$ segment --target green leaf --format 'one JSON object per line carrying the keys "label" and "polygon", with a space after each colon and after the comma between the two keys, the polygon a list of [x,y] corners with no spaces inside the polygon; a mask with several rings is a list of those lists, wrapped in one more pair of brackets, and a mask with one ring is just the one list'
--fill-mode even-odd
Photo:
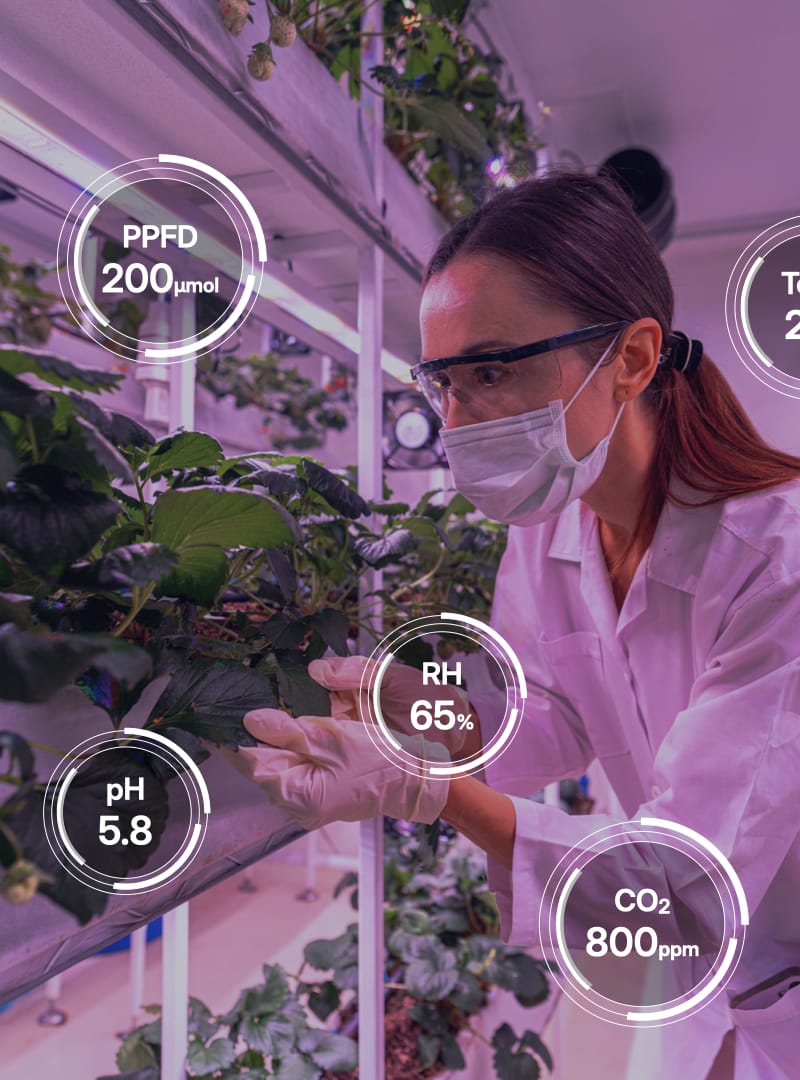
{"label": "green leaf", "polygon": [[350,1038],[321,1029],[313,1028],[299,1036],[297,1046],[301,1052],[308,1055],[319,1068],[336,1072],[342,1072],[354,1070],[358,1063],[357,1047],[354,1041]]}
{"label": "green leaf", "polygon": [[358,874],[354,871],[347,871],[335,886],[333,893],[334,898],[338,898],[341,893],[347,889],[358,885]]}
{"label": "green leaf", "polygon": [[70,435],[78,438],[100,466],[111,476],[116,477],[127,483],[133,483],[133,475],[129,465],[119,452],[94,425],[82,417],[77,415],[72,418],[70,426]]}
{"label": "green leaf", "polygon": [[349,621],[344,612],[338,609],[330,608],[323,608],[315,613],[306,620],[308,626],[317,631],[327,646],[332,649],[337,655],[344,656],[349,655],[348,638]]}
{"label": "green leaf", "polygon": [[150,542],[144,542],[116,548],[94,562],[77,564],[69,569],[62,577],[62,583],[72,587],[95,587],[113,589],[136,586],[142,587],[151,582],[159,582],[177,563],[177,555],[162,545]]}
{"label": "green leaf", "polygon": [[197,1037],[205,1042],[219,1029],[215,1018],[208,1006],[196,997],[189,997],[189,1009],[188,1028],[189,1034]]}
{"label": "green leaf", "polygon": [[149,655],[135,644],[105,634],[35,633],[20,629],[11,623],[0,625],[0,670],[4,671],[0,686],[0,699],[30,702],[44,702],[61,687],[72,682],[91,666],[108,672],[127,685],[138,683],[150,674],[152,664]]}
{"label": "green leaf", "polygon": [[296,716],[306,715],[323,716],[330,716],[331,711],[330,697],[328,691],[308,675],[307,667],[308,663],[299,651],[275,649],[275,653],[280,694],[289,710]]}
{"label": "green leaf", "polygon": [[492,1046],[496,1049],[501,1049],[510,1050],[515,1044],[517,1040],[513,1030],[506,1021],[495,1030],[491,1040]]}
{"label": "green leaf", "polygon": [[362,537],[354,540],[352,545],[355,552],[367,565],[376,568],[381,568],[397,560],[412,549],[416,544],[413,536],[405,527],[393,531],[380,538],[372,540],[367,537]]}
{"label": "green leaf", "polygon": [[508,956],[506,961],[513,974],[513,978],[507,988],[511,990],[519,1003],[524,1007],[530,1008],[541,1003],[549,996],[549,984],[540,964],[531,955],[524,953],[517,953]]}
{"label": "green leaf", "polygon": [[19,554],[26,563],[41,572],[63,567],[89,551],[108,527],[115,521],[120,509],[119,504],[107,496],[91,490],[88,485],[73,475],[49,465],[31,465],[23,468],[13,483],[0,496],[0,542]]}
{"label": "green leaf", "polygon": [[[263,966],[263,982],[242,992],[234,1010],[245,1016],[265,1016],[275,1014],[285,1006],[289,993],[288,983],[284,970],[277,964]],[[230,1015],[222,1018],[222,1023],[231,1023]]]}
{"label": "green leaf", "polygon": [[251,492],[227,490],[211,487],[199,487],[191,489],[167,491],[158,498],[154,508],[152,538],[179,553],[191,547],[208,545],[226,547],[248,546],[255,548],[279,547],[299,537],[292,516],[271,498]]}
{"label": "green leaf", "polygon": [[25,781],[34,777],[35,773],[33,752],[27,741],[17,733],[9,731],[0,731],[0,760],[1,762],[4,751],[8,752],[9,760],[8,764],[3,763],[3,772],[8,775],[13,773],[15,764],[18,766],[18,776],[20,780]]}
{"label": "green leaf", "polygon": [[462,1012],[467,1015],[476,1011],[484,1001],[484,993],[476,977],[471,973],[462,971],[455,988],[448,996],[448,1000]]}
{"label": "green leaf", "polygon": [[322,1071],[307,1058],[297,1054],[293,1054],[284,1058],[275,1074],[275,1080],[319,1080]]}
{"label": "green leaf", "polygon": [[241,745],[254,746],[256,742],[243,726],[242,717],[253,708],[277,707],[278,703],[271,682],[257,671],[243,666],[238,663],[227,666],[212,665],[198,658],[186,660],[174,674],[150,712],[146,725],[174,726],[191,732],[216,744],[234,749]]}
{"label": "green leaf", "polygon": [[493,1057],[493,1063],[498,1080],[538,1080],[541,1074],[541,1070],[536,1060],[526,1053],[513,1053],[507,1050],[497,1050]]}
{"label": "green leaf", "polygon": [[52,385],[58,387],[66,387],[80,391],[96,391],[109,390],[118,386],[122,379],[123,375],[97,370],[83,370],[65,360],[37,350],[16,346],[0,345],[0,371],[16,376],[22,373],[31,373]]}
{"label": "green leaf", "polygon": [[421,1033],[417,1039],[417,1044],[420,1063],[424,1068],[430,1067],[437,1061],[442,1044],[442,1040],[438,1036],[424,1033]]}
{"label": "green leaf", "polygon": [[443,1037],[442,1042],[441,1054],[443,1063],[446,1068],[452,1070],[462,1070],[466,1068],[466,1062],[460,1047],[458,1043],[452,1034],[448,1034]]}
{"label": "green leaf", "polygon": [[463,19],[469,4],[469,0],[430,0],[431,13],[438,17],[448,19],[458,25]]}
{"label": "green leaf", "polygon": [[403,502],[369,502],[370,511],[372,512],[387,516],[395,516],[408,514],[410,511],[410,504]]}
{"label": "green leaf", "polygon": [[237,486],[247,486],[254,485],[264,487],[272,496],[288,496],[301,495],[306,491],[307,487],[306,481],[297,476],[296,467],[288,466],[274,468],[265,466],[240,478],[237,482]]}
{"label": "green leaf", "polygon": [[333,980],[328,980],[320,985],[318,989],[308,991],[308,1007],[320,1020],[325,1021],[340,1005],[340,992]]}
{"label": "green leaf", "polygon": [[103,428],[103,433],[116,447],[131,447],[142,448],[152,446],[155,441],[153,436],[145,427],[129,416],[115,411],[109,411],[107,415],[109,422],[108,429]]}
{"label": "green leaf", "polygon": [[[132,447],[142,448],[154,445],[155,441],[150,432],[135,420],[120,413],[106,410],[84,395],[68,392],[67,397],[74,410],[100,432],[103,437],[116,447]],[[58,404],[63,406],[63,397]]]}
{"label": "green leaf", "polygon": [[228,1039],[220,1037],[214,1040],[207,1046],[199,1039],[195,1038],[189,1040],[187,1054],[187,1064],[193,1070],[212,1071],[226,1067],[234,1061],[236,1055],[233,1045]]}
{"label": "green leaf", "polygon": [[406,984],[411,994],[416,997],[429,1000],[438,1000],[447,996],[455,987],[459,979],[459,972],[457,966],[457,958],[453,951],[436,940],[422,943],[417,949],[414,958],[408,965],[406,973]]}
{"label": "green leaf", "polygon": [[223,451],[218,441],[206,434],[198,432],[181,432],[161,440],[150,452],[143,470],[143,476],[149,479],[154,479],[171,471],[217,466],[223,460]]}
{"label": "green leaf", "polygon": [[520,1041],[520,1047],[529,1049],[543,1061],[551,1072],[553,1068],[553,1061],[549,1050],[538,1034],[526,1029]]}
{"label": "green leaf", "polygon": [[[160,1020],[134,1029],[123,1041],[116,1054],[116,1062],[121,1072],[158,1067],[159,1063],[148,1035],[155,1026],[160,1030]],[[159,1039],[156,1045],[160,1043]]]}
{"label": "green leaf", "polygon": [[303,457],[302,466],[309,486],[318,494],[336,511],[348,518],[354,519],[369,513],[369,505],[360,495],[341,479],[318,463]]}
{"label": "green leaf", "polygon": [[163,595],[182,595],[209,606],[226,579],[228,565],[223,548],[243,546],[271,548],[289,544],[300,534],[292,516],[269,497],[246,491],[203,487],[184,490],[169,490],[158,497],[153,512],[151,538],[179,554],[177,569],[160,583],[159,593]]}
{"label": "green leaf", "polygon": [[0,412],[6,412],[21,417],[35,417],[50,418],[55,410],[55,403],[53,397],[46,392],[37,390],[21,380],[16,379],[0,368]]}
{"label": "green leaf", "polygon": [[294,603],[297,586],[297,577],[293,565],[284,553],[279,548],[271,548],[267,554],[268,560],[284,599],[288,603]]}
{"label": "green leaf", "polygon": [[422,1027],[427,1033],[441,1036],[446,1034],[449,1030],[446,1016],[440,1008],[428,1002],[418,1002],[408,1010],[408,1016]]}
{"label": "green leaf", "polygon": [[330,939],[319,939],[308,942],[304,948],[304,958],[310,967],[322,971],[331,970],[340,965],[343,960],[351,954],[354,942],[352,932],[348,929],[336,938]]}
{"label": "green leaf", "polygon": [[447,143],[454,145],[474,161],[480,163],[487,162],[492,155],[483,127],[467,112],[453,101],[447,98],[428,95],[423,99],[412,99],[407,102],[406,108],[420,126],[436,134]]}
{"label": "green leaf", "polygon": [[4,486],[14,475],[19,467],[20,462],[17,457],[14,440],[8,427],[2,419],[0,419],[0,487]]}

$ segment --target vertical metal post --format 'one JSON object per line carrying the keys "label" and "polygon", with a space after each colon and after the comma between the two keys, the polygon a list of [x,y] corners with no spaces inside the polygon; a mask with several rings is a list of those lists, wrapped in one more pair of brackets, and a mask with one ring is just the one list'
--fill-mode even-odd
{"label": "vertical metal post", "polygon": [[[185,1080],[188,1039],[189,904],[184,903],[163,915],[162,980],[162,1047],[161,1080]],[[181,428],[188,431],[194,428],[196,359],[193,355],[188,359],[169,368],[169,426],[171,431]],[[195,303],[193,294],[184,294],[172,302],[170,314],[170,330],[173,341],[188,338],[196,333]],[[185,255],[183,270],[188,269],[188,255]]]}
{"label": "vertical metal post", "polygon": [[[383,818],[361,822],[359,850],[359,1075],[375,1080],[384,1079],[383,978],[384,960],[383,931]],[[382,483],[381,440],[382,380],[380,362],[382,280],[383,253],[376,247],[364,248],[360,258],[359,307],[360,350],[358,376],[358,472],[360,493],[366,498],[380,498]],[[371,622],[376,638],[381,632],[380,605],[366,593],[380,587],[380,571],[373,571],[362,577],[361,620]],[[369,655],[376,642],[362,629],[359,644],[361,653]]]}
{"label": "vertical metal post", "polygon": [[[365,1080],[385,1080],[384,1012],[383,857],[383,820],[378,818],[360,824],[359,859],[359,1074]],[[357,399],[358,465],[359,491],[366,498],[379,499],[382,494],[382,380],[381,357],[383,333],[383,251],[373,244],[361,249],[359,255],[358,327],[360,344]],[[383,210],[383,143],[384,121],[382,96],[362,89],[361,110],[375,201],[381,215]],[[362,40],[361,79],[370,82],[369,68],[383,62],[383,3],[368,5],[361,18],[361,29],[367,34]],[[361,619],[370,623],[376,636],[381,632],[381,607],[366,597],[366,592],[380,587],[380,572],[373,572],[362,580]],[[362,629],[359,643],[361,652],[369,655],[374,645],[369,634]]]}
{"label": "vertical metal post", "polygon": [[130,936],[130,962],[129,979],[130,1001],[130,1031],[139,1025],[143,1001],[147,927],[142,927],[133,931]]}
{"label": "vertical metal post", "polygon": [[186,1057],[188,1042],[188,996],[189,912],[188,904],[184,903],[163,915],[162,970],[162,1031],[161,1080],[185,1080]]}
{"label": "vertical metal post", "polygon": [[[169,409],[169,428],[172,433],[180,427],[187,431],[193,430],[195,417],[195,393],[196,359],[193,354],[179,363],[172,363],[169,370],[170,378]],[[171,301],[170,328],[173,341],[192,337],[196,332],[195,295],[190,293],[181,295]],[[185,277],[189,267],[189,254],[184,252],[183,267]]]}

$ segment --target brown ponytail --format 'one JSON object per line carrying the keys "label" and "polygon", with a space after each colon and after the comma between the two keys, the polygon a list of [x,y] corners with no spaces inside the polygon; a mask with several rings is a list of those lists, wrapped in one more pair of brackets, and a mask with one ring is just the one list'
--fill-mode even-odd
{"label": "brown ponytail", "polygon": [[[527,278],[535,295],[572,311],[587,324],[653,317],[660,323],[664,343],[673,330],[674,296],[668,274],[657,247],[637,217],[625,192],[611,176],[560,170],[501,191],[448,231],[439,243],[426,268],[422,288],[457,255],[489,253],[511,261]],[[612,570],[619,568],[629,551],[648,547],[666,498],[683,506],[705,505],[783,483],[800,476],[800,459],[769,446],[757,432],[729,384],[714,362],[705,353],[697,369],[687,376],[661,364],[645,392],[645,399],[655,411],[660,434],[647,492],[633,536]],[[686,501],[669,490],[670,478],[676,478],[708,497]],[[608,341],[581,346],[588,365],[595,363]]]}

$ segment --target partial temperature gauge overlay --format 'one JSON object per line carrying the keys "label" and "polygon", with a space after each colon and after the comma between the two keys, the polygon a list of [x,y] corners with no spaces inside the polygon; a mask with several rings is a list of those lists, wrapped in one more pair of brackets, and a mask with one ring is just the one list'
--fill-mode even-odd
{"label": "partial temperature gauge overlay", "polygon": [[[437,616],[410,620],[382,639],[366,663],[361,683],[362,716],[375,745],[384,756],[405,771],[445,779],[479,772],[509,748],[521,721],[528,686],[519,660],[511,646],[495,629],[480,620],[457,612],[444,612]],[[505,711],[498,725],[494,716],[491,735],[478,731],[478,721],[470,706],[467,680],[468,658],[483,653],[492,673],[494,684],[505,687]],[[406,665],[411,654],[430,657],[421,661],[421,679],[405,680],[399,668]]]}
{"label": "partial temperature gauge overlay", "polygon": [[787,397],[800,398],[800,217],[791,217],[778,222],[755,237],[741,253],[730,275],[725,300],[725,313],[728,332],[736,352],[749,371],[763,383]]}
{"label": "partial temperature gauge overlay", "polygon": [[704,834],[666,818],[643,818],[600,828],[565,854],[549,878],[539,909],[539,935],[553,978],[577,1005],[599,1018],[621,1026],[650,1027],[674,1023],[702,1009],[720,993],[732,976],[743,950],[750,909],[740,880],[727,857]]}
{"label": "partial temperature gauge overlay", "polygon": [[[45,835],[56,858],[71,876],[89,888],[109,894],[141,894],[157,889],[181,873],[197,855],[206,831],[211,808],[207,784],[195,761],[175,742],[157,732],[136,728],[125,728],[87,738],[64,756],[48,781],[43,808]],[[166,830],[167,821],[181,823],[181,827]]]}

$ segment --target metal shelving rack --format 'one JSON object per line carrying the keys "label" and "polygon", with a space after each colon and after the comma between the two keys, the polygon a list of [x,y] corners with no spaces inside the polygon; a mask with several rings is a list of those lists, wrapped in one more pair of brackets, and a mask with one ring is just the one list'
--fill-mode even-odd
{"label": "metal shelving rack", "polygon": [[[446,223],[383,145],[382,100],[369,93],[360,108],[301,43],[280,52],[278,72],[268,84],[254,83],[245,70],[247,51],[260,32],[249,26],[237,40],[224,33],[214,5],[190,0],[51,0],[46,15],[21,5],[4,20],[7,39],[16,42],[0,76],[0,174],[13,181],[38,209],[28,224],[46,242],[54,215],[66,213],[79,189],[100,173],[125,161],[169,151],[197,158],[224,170],[246,191],[271,238],[268,271],[254,314],[335,358],[358,362],[358,482],[365,497],[381,495],[381,391],[418,355],[417,304],[422,268]],[[163,1080],[183,1080],[186,1030],[187,901],[194,895],[299,835],[299,830],[251,792],[233,798],[219,775],[217,797],[201,858],[178,882],[132,904],[112,901],[106,914],[77,931],[73,920],[37,898],[36,927],[18,910],[6,944],[0,998],[7,1001],[165,912]],[[383,1080],[382,824],[366,821],[361,828],[360,983],[360,1075]],[[184,363],[170,377],[170,418],[173,426],[193,427],[193,366]],[[368,36],[361,71],[382,60],[382,13],[372,4],[363,15]],[[214,235],[213,210],[200,205],[201,224]],[[186,326],[193,314],[179,305],[173,316]],[[376,634],[380,632],[380,611],[369,611]]]}

